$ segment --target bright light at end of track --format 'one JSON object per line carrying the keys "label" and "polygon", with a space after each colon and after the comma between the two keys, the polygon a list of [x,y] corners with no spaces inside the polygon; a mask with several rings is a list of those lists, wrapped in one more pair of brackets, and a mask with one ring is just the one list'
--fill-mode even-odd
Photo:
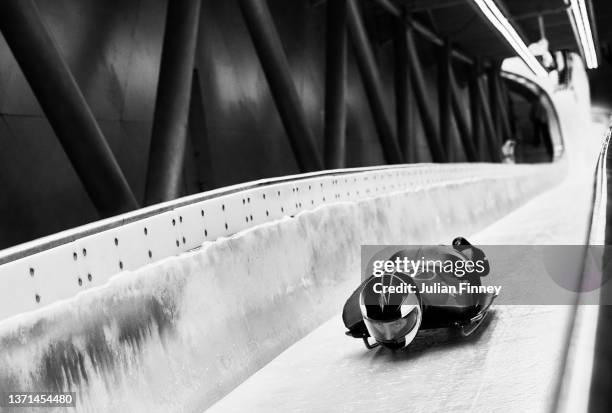
{"label": "bright light at end of track", "polygon": [[518,55],[533,72],[538,76],[547,76],[547,72],[544,68],[531,52],[508,20],[499,9],[493,0],[473,0],[474,2],[485,16],[502,35]]}
{"label": "bright light at end of track", "polygon": [[593,69],[598,67],[598,61],[590,22],[585,0],[567,0],[570,7],[571,14],[575,23],[577,40],[583,52],[587,68]]}

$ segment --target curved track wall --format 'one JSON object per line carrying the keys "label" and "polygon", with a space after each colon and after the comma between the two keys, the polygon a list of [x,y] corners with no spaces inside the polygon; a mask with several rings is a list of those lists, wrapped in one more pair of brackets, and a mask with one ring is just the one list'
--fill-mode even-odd
{"label": "curved track wall", "polygon": [[[565,162],[545,165],[424,165],[316,176],[248,188],[220,197],[197,201],[88,236],[96,242],[87,248],[84,237],[1,266],[19,289],[1,296],[11,304],[3,307],[5,317],[22,311],[56,300],[43,308],[13,316],[0,323],[0,388],[76,391],[78,411],[153,411],[200,410],[212,404],[279,353],[335,313],[359,280],[359,245],[367,243],[438,243],[478,231],[555,183],[564,173]],[[79,284],[87,267],[100,269],[93,285]],[[56,274],[43,273],[45,260],[56,260]],[[30,283],[35,283],[41,294],[37,304]],[[123,262],[123,273],[100,286],[117,271]],[[149,263],[148,250],[154,251],[156,259]],[[275,217],[266,217],[266,212],[275,211]]]}

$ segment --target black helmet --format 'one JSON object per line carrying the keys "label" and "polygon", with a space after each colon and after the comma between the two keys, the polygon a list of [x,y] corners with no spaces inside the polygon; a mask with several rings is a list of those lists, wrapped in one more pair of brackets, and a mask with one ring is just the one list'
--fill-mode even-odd
{"label": "black helmet", "polygon": [[411,277],[402,273],[395,272],[391,274],[386,273],[379,277],[373,277],[364,284],[359,297],[359,303],[362,317],[368,332],[379,344],[391,349],[397,349],[407,346],[416,336],[422,321],[422,308],[421,301],[416,291],[416,286]]}

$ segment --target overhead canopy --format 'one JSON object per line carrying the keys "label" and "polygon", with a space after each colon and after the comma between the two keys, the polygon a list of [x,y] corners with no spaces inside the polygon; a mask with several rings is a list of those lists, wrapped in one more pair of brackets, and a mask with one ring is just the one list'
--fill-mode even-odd
{"label": "overhead canopy", "polygon": [[[390,0],[394,5],[403,9],[442,38],[448,38],[456,48],[464,51],[469,55],[487,60],[492,59],[499,59],[516,55],[514,51],[505,40],[480,13],[475,6],[473,0]],[[565,0],[495,0],[495,2],[512,24],[527,45],[541,39],[538,15],[542,17],[545,35],[550,45],[550,50],[567,50],[579,52],[579,47],[574,35]],[[612,2],[608,0],[586,0],[593,12],[594,20],[593,29],[596,33],[600,44],[605,47],[612,38]],[[374,0],[370,7],[377,7]]]}

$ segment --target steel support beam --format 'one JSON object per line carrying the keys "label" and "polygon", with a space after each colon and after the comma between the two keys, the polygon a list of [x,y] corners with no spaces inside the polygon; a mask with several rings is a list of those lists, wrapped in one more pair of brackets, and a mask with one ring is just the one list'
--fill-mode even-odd
{"label": "steel support beam", "polygon": [[480,61],[477,61],[471,71],[469,82],[470,108],[472,135],[472,141],[476,149],[478,160],[482,161],[486,159],[484,155],[481,122],[482,122],[479,93],[479,82],[481,67]]}
{"label": "steel support beam", "polygon": [[463,110],[463,103],[460,96],[460,90],[451,67],[449,74],[449,80],[450,84],[452,109],[459,134],[460,139],[462,143],[466,157],[469,162],[474,162],[478,161],[478,153],[474,143],[472,134]]}
{"label": "steel support beam", "polygon": [[327,0],[327,29],[326,38],[327,48],[326,52],[325,125],[325,168],[330,169],[344,168],[346,153],[346,123],[347,111],[345,98],[347,85],[347,17],[346,0]]}
{"label": "steel support beam", "polygon": [[385,109],[385,100],[380,80],[380,76],[369,40],[359,8],[357,0],[347,0],[348,24],[354,51],[365,89],[385,158],[386,162],[390,164],[402,163],[403,159],[401,151],[397,141],[394,136],[391,122]]}
{"label": "steel support beam", "polygon": [[501,146],[499,143],[499,139],[494,125],[488,98],[482,80],[484,79],[478,79],[478,96],[480,100],[480,108],[484,123],[487,144],[489,151],[490,157],[493,162],[501,162]]}
{"label": "steel support beam", "polygon": [[423,126],[430,151],[434,162],[447,162],[447,157],[439,139],[439,133],[437,123],[433,112],[430,106],[429,97],[420,59],[418,55],[411,30],[407,30],[406,33],[408,56],[412,67],[412,86],[414,90],[421,121]]}
{"label": "steel support beam", "polygon": [[566,12],[570,5],[562,5],[564,6],[547,9],[540,9],[536,11],[530,12],[525,13],[513,16],[512,20],[517,21],[534,18],[538,18],[540,16],[552,15]]}
{"label": "steel support beam", "polygon": [[438,65],[438,96],[440,140],[448,159],[450,159],[451,129],[451,96],[450,73],[452,69],[451,50],[451,45],[447,40],[439,50]]}
{"label": "steel support beam", "polygon": [[413,13],[415,12],[428,11],[436,10],[460,5],[464,5],[465,0],[439,0],[435,1],[429,0],[411,0],[409,4],[409,11]]}
{"label": "steel support beam", "polygon": [[302,172],[316,171],[323,168],[323,163],[317,149],[315,139],[308,125],[292,78],[288,61],[268,7],[266,0],[239,0],[241,10],[256,50],[265,75],[295,156],[299,167]]}
{"label": "steel support beam", "polygon": [[505,140],[510,139],[513,137],[510,124],[507,95],[501,83],[503,81],[497,70],[495,77],[495,82],[494,86],[498,89],[496,95],[498,100],[499,116],[500,124],[502,133]]}
{"label": "steel support beam", "polygon": [[192,76],[197,39],[201,0],[168,1],[165,31],[163,44],[150,150],[146,187],[146,204],[149,205],[174,199],[182,195],[182,182],[184,158],[187,135]]}
{"label": "steel support beam", "polygon": [[[423,37],[429,41],[439,46],[443,46],[444,40],[425,26],[418,22],[408,18],[398,6],[394,4],[392,0],[373,0],[381,7],[395,17],[401,20],[408,26],[412,28]],[[452,50],[451,53],[452,57],[463,62],[471,65],[474,64],[474,59],[463,53],[457,50]]]}
{"label": "steel support beam", "polygon": [[101,216],[107,217],[138,208],[138,204],[109,146],[104,137],[67,64],[61,55],[58,47],[42,21],[38,9],[32,0],[2,0],[0,4],[0,29],[22,71],[89,196]]}
{"label": "steel support beam", "polygon": [[214,175],[210,151],[203,100],[198,70],[194,68],[193,72],[192,87],[189,111],[189,133],[194,151],[195,165],[197,173],[197,186],[199,192],[210,190],[215,188]]}
{"label": "steel support beam", "polygon": [[500,75],[498,85],[500,89],[500,95],[502,99],[501,105],[502,109],[502,115],[505,119],[504,123],[507,123],[508,138],[514,138],[516,133],[515,129],[514,118],[511,108],[511,104],[509,92],[502,77]]}
{"label": "steel support beam", "polygon": [[491,113],[492,122],[496,133],[495,135],[497,139],[503,141],[501,133],[502,133],[501,124],[499,102],[498,90],[496,84],[496,65],[493,65],[487,69],[487,74],[486,78],[487,82],[488,96],[489,100],[488,100]]}
{"label": "steel support beam", "polygon": [[410,83],[411,75],[411,67],[408,56],[408,50],[405,25],[398,21],[394,26],[395,31],[394,36],[394,53],[395,58],[394,71],[394,75],[396,107],[396,127],[399,144],[406,162],[418,162],[415,150],[414,139],[411,133],[412,117],[411,98],[411,87]]}

